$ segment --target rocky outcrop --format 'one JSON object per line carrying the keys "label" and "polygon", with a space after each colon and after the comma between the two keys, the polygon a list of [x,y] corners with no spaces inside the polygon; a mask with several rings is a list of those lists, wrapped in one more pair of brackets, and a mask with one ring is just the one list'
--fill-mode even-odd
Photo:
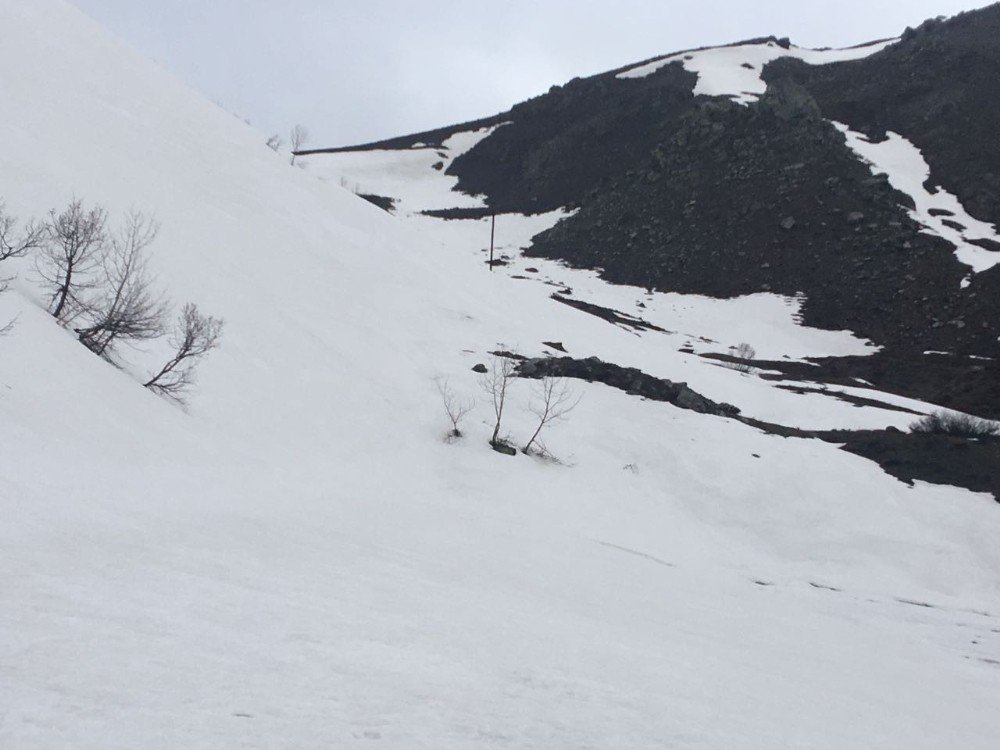
{"label": "rocky outcrop", "polygon": [[804,323],[821,328],[850,329],[881,344],[915,350],[954,349],[955,332],[936,323],[965,317],[970,325],[959,337],[972,353],[992,351],[998,311],[971,311],[972,290],[959,287],[967,272],[946,242],[922,233],[903,208],[908,198],[892,189],[884,178],[874,177],[847,147],[842,134],[820,117],[814,101],[803,88],[787,81],[749,108],[721,100],[706,100],[693,109],[670,138],[652,150],[646,162],[587,198],[575,215],[536,237],[527,254],[562,260],[579,267],[600,268],[606,280],[669,291],[727,297],[764,291],[805,296]]}
{"label": "rocky outcrop", "polygon": [[810,66],[789,58],[776,61],[764,70],[764,79],[770,82],[791,78],[809,91],[824,115],[878,140],[889,130],[900,134],[920,148],[931,168],[933,181],[958,196],[971,215],[987,222],[1000,223],[1000,150],[997,135],[1000,131],[1000,109],[991,104],[1000,99],[1000,3],[983,9],[962,14],[946,21],[932,20],[904,33],[901,41],[880,53],[858,61],[824,66]]}
{"label": "rocky outcrop", "polygon": [[634,368],[623,367],[594,357],[575,359],[570,357],[528,359],[521,361],[518,366],[517,374],[523,378],[562,377],[576,378],[594,382],[599,382],[631,394],[652,400],[668,402],[682,408],[700,413],[728,417],[737,417],[741,410],[730,404],[714,402],[691,389],[686,384],[654,377]]}

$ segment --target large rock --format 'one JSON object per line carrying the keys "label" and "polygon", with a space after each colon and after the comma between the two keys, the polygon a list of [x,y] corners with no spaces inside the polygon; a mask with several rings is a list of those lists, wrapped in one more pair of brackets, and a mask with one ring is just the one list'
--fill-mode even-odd
{"label": "large rock", "polygon": [[547,376],[576,378],[594,382],[600,382],[628,393],[653,400],[669,402],[679,407],[700,413],[731,417],[739,416],[740,410],[731,404],[714,402],[688,387],[686,383],[678,383],[649,375],[635,368],[628,368],[604,361],[596,357],[577,359],[570,357],[526,359],[519,364],[518,373],[521,377],[538,379]]}

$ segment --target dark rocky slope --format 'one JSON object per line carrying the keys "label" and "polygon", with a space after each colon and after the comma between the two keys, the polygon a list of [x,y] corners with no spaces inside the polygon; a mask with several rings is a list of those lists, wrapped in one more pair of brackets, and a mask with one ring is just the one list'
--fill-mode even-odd
{"label": "dark rocky slope", "polygon": [[923,234],[901,206],[907,198],[891,189],[884,179],[876,178],[846,147],[843,136],[820,117],[809,95],[791,85],[778,85],[754,106],[746,107],[719,100],[702,101],[686,115],[680,128],[653,150],[647,161],[586,200],[577,215],[536,238],[529,254],[561,259],[578,266],[602,268],[607,280],[672,291],[728,297],[762,291],[805,295],[804,322],[817,327],[852,330],[875,341],[916,349],[952,349],[957,328],[946,324],[962,319],[965,339],[978,351],[990,347],[993,331],[977,319],[972,325],[960,282],[967,272],[946,242]]}
{"label": "dark rocky slope", "polygon": [[907,30],[901,41],[875,56],[858,61],[827,66],[809,66],[792,59],[777,60],[764,70],[764,80],[772,81],[790,77],[806,87],[815,98],[824,116],[845,123],[875,139],[882,139],[887,131],[898,132],[920,148],[931,167],[933,182],[956,194],[973,217],[1000,224],[1000,108],[996,105],[1000,87],[1000,4],[962,15],[947,21],[928,21],[915,30]]}
{"label": "dark rocky slope", "polygon": [[[976,275],[965,289],[959,285],[969,270],[955,259],[951,244],[923,233],[905,210],[908,199],[863,165],[829,121],[835,119],[877,138],[890,129],[915,142],[932,168],[931,181],[960,196],[973,216],[1000,223],[1000,89],[1000,3],[944,21],[926,23],[886,49],[861,60],[814,67],[788,57],[769,64],[762,73],[769,89],[760,101],[743,107],[724,98],[693,95],[696,77],[676,61],[643,78],[618,79],[615,71],[569,82],[495,117],[355,148],[408,148],[418,142],[439,146],[451,133],[506,123],[447,168],[463,191],[487,195],[488,211],[538,212],[564,206],[578,208],[576,214],[536,238],[531,253],[602,271],[607,280],[650,288],[725,297],[763,291],[804,295],[803,323],[829,329],[850,329],[886,349],[882,354],[830,364],[833,377],[862,377],[880,388],[1000,419],[998,341],[1000,330],[1000,266]],[[438,214],[459,219],[482,212],[465,210]],[[927,350],[951,352],[951,359],[924,355]],[[787,41],[770,38],[752,42],[787,45]]]}

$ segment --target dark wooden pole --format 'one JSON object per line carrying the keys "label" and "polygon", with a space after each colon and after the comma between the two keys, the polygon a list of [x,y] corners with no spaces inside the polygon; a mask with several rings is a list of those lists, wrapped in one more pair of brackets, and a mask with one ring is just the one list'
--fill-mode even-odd
{"label": "dark wooden pole", "polygon": [[493,213],[491,221],[491,230],[490,253],[490,259],[489,261],[490,269],[492,272],[494,265],[494,248],[495,226],[495,213]]}

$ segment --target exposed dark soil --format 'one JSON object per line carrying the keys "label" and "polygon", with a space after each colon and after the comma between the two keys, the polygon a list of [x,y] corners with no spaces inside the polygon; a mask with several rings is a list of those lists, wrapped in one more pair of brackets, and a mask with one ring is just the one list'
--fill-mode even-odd
{"label": "exposed dark soil", "polygon": [[743,416],[735,406],[713,402],[692,390],[685,384],[654,377],[634,368],[625,368],[596,358],[576,359],[570,357],[519,359],[518,376],[529,378],[549,376],[576,378],[604,384],[643,398],[666,402],[702,413],[732,418],[769,433],[790,438],[814,438],[841,445],[844,450],[876,462],[889,474],[909,484],[916,480],[966,488],[973,491],[991,493],[1000,503],[1000,436],[973,440],[946,435],[903,432],[897,429],[849,431],[845,430],[816,431],[782,426]]}
{"label": "exposed dark soil", "polygon": [[896,429],[848,431],[844,430],[816,431],[795,429],[740,416],[740,421],[769,433],[793,438],[815,438],[841,445],[842,449],[875,462],[887,473],[909,484],[916,480],[965,488],[977,492],[990,492],[996,501],[1000,503],[1000,439],[992,438],[973,440],[945,435],[904,432]]}
{"label": "exposed dark soil", "polygon": [[962,487],[978,492],[990,493],[1000,503],[1000,442],[997,438],[973,440],[942,435],[920,434],[882,430],[880,431],[830,432],[816,435],[829,442],[843,442],[845,450],[878,463],[887,473],[909,484],[916,480]]}
{"label": "exposed dark soil", "polygon": [[635,330],[648,330],[665,332],[665,329],[659,327],[640,318],[609,308],[590,303],[560,294],[552,294],[551,298],[559,302],[600,318],[616,325]]}
{"label": "exposed dark soil", "polygon": [[[782,361],[757,361],[752,364],[762,369],[780,371],[782,375],[761,374],[761,378],[776,380],[784,379],[851,386],[865,386],[858,380],[865,381],[880,390],[979,415],[986,418],[1000,420],[1000,362],[993,360],[977,360],[962,356],[931,354],[896,355],[890,352],[880,352],[870,356],[818,358],[805,363]],[[704,356],[725,361],[731,359],[725,355],[713,354]]]}
{"label": "exposed dark soil", "polygon": [[882,401],[861,397],[843,392],[833,391],[824,388],[789,385],[779,385],[778,388],[790,391],[800,395],[809,394],[825,395],[858,407],[874,407],[892,411],[911,414],[917,416],[924,416],[920,412]]}
{"label": "exposed dark soil", "polygon": [[391,213],[395,210],[396,199],[390,197],[373,194],[368,194],[360,193],[357,195],[387,212]]}

